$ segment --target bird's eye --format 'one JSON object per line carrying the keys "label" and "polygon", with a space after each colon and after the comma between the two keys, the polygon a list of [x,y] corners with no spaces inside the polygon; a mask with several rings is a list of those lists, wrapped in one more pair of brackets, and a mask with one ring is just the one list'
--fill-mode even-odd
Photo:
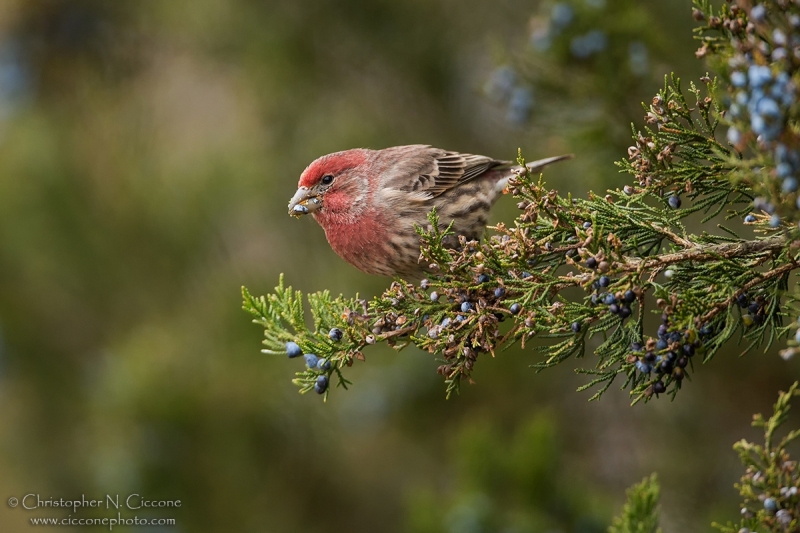
{"label": "bird's eye", "polygon": [[334,178],[332,175],[326,175],[322,177],[321,183],[324,185],[329,185],[333,182]]}

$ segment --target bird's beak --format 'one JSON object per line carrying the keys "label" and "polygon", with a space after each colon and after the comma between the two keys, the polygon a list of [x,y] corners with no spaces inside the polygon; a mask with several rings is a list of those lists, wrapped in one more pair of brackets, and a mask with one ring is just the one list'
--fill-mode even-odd
{"label": "bird's beak", "polygon": [[288,211],[289,215],[299,218],[301,215],[313,213],[313,212],[318,210],[322,205],[321,198],[312,190],[307,187],[300,187],[290,201],[288,207]]}

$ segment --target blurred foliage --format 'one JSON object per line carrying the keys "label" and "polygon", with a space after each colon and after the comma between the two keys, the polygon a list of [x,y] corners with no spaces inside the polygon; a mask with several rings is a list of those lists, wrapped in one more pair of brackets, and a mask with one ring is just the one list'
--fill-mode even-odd
{"label": "blurred foliage", "polygon": [[661,529],[658,527],[659,511],[658,503],[660,491],[656,475],[652,476],[633,486],[627,492],[628,499],[623,507],[621,514],[614,518],[612,525],[609,529],[609,533],[660,533]]}
{"label": "blurred foliage", "polygon": [[[360,274],[335,256],[318,227],[288,219],[284,209],[305,164],[322,154],[351,147],[421,143],[512,159],[518,146],[531,157],[574,151],[580,158],[547,176],[563,190],[605,189],[622,181],[611,164],[625,148],[629,122],[641,120],[637,102],[650,98],[671,69],[695,80],[706,67],[694,60],[687,1],[674,0],[642,6],[666,37],[664,48],[652,44],[650,73],[626,97],[630,115],[600,113],[598,121],[619,134],[612,149],[603,135],[573,136],[580,116],[553,96],[537,91],[527,126],[509,124],[506,109],[485,99],[482,89],[495,67],[529,42],[529,17],[551,12],[552,5],[525,2],[352,0],[139,2],[8,0],[0,3],[0,356],[0,493],[6,497],[32,491],[56,497],[132,492],[184,501],[171,531],[399,531],[410,520],[408,496],[456,485],[443,444],[482,417],[513,436],[540,410],[549,408],[564,468],[573,469],[592,491],[618,499],[630,482],[658,469],[663,486],[665,526],[686,530],[728,516],[737,499],[729,486],[737,465],[717,453],[745,431],[735,415],[760,410],[798,366],[773,358],[735,360],[728,352],[716,372],[702,376],[702,387],[688,388],[677,401],[620,416],[613,398],[589,405],[571,391],[580,384],[568,369],[553,369],[549,379],[530,379],[529,358],[513,351],[472,376],[480,385],[454,403],[444,401],[429,357],[411,350],[396,358],[387,350],[352,368],[353,391],[326,405],[299,396],[286,378],[286,360],[256,353],[260,333],[243,319],[237,292],[242,283],[259,295],[271,289],[282,271],[304,292],[379,295],[386,281]],[[2,531],[29,531],[28,513],[4,505],[0,517]],[[512,220],[514,204],[502,201],[495,210],[496,220]],[[595,516],[610,516],[612,505],[600,502]],[[604,85],[586,86],[609,103]],[[655,29],[642,26],[639,39],[646,43]]]}
{"label": "blurred foliage", "polygon": [[[531,33],[528,46],[512,55],[507,63],[495,70],[485,85],[485,90],[490,100],[507,105],[507,118],[514,123],[525,123],[535,109],[536,124],[557,128],[566,113],[570,120],[568,130],[577,142],[582,140],[594,150],[601,148],[612,149],[628,139],[627,123],[638,118],[640,107],[628,96],[650,86],[657,65],[670,57],[667,35],[655,20],[656,14],[634,0],[607,2],[603,0],[573,0],[541,4],[529,24]],[[548,101],[556,99],[568,105],[539,107],[535,105],[538,98]],[[608,121],[609,116],[619,120]],[[521,105],[528,100],[530,106]]]}
{"label": "blurred foliage", "polygon": [[448,457],[453,470],[450,486],[444,490],[428,488],[409,495],[408,531],[416,533],[510,531],[521,533],[544,531],[572,531],[580,533],[603,532],[608,519],[603,509],[607,504],[602,495],[588,486],[576,474],[565,468],[552,415],[542,412],[521,424],[512,435],[507,435],[489,420],[475,420],[463,427],[450,444]]}

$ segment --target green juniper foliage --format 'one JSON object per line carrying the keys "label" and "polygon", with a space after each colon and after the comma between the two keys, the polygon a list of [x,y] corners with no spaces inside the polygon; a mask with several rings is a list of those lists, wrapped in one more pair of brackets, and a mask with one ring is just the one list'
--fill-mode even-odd
{"label": "green juniper foliage", "polygon": [[800,474],[797,461],[791,459],[786,447],[800,436],[800,429],[792,430],[776,442],[776,430],[787,421],[791,400],[800,394],[797,381],[785,392],[781,392],[777,401],[774,405],[772,416],[765,420],[761,414],[754,415],[752,426],[763,428],[765,443],[761,445],[742,440],[733,445],[746,469],[745,474],[736,486],[744,500],[741,509],[742,518],[738,524],[714,525],[724,533],[746,533],[760,531],[779,533],[786,531],[797,531],[800,524]]}
{"label": "green juniper foliage", "polygon": [[[515,342],[543,354],[532,366],[539,372],[568,359],[595,352],[591,366],[576,370],[589,378],[583,389],[597,388],[591,399],[597,399],[619,377],[635,403],[667,394],[673,398],[700,362],[707,362],[729,339],[745,340],[745,352],[758,346],[766,349],[795,327],[782,325],[793,297],[787,293],[791,271],[798,267],[795,236],[797,173],[800,169],[795,122],[797,106],[784,106],[785,94],[795,95],[797,57],[777,45],[800,40],[793,28],[800,25],[800,8],[769,1],[752,8],[759,20],[733,4],[715,12],[706,1],[696,3],[694,18],[708,22],[698,33],[702,43],[697,55],[713,57],[723,79],[706,76],[684,88],[676,75],[666,77],[664,86],[645,108],[645,127],[633,131],[634,143],[618,166],[634,180],[623,188],[576,199],[547,188],[542,178],[521,170],[509,181],[508,190],[518,200],[519,216],[510,225],[498,224],[482,242],[461,240],[456,250],[442,245],[450,230],[441,228],[434,211],[426,228],[420,228],[421,259],[432,275],[418,285],[397,278],[383,294],[369,302],[354,298],[333,298],[326,292],[307,295],[314,323],[307,328],[301,293],[284,287],[283,277],[274,294],[256,299],[244,290],[244,305],[265,330],[265,353],[286,353],[288,342],[297,343],[308,365],[294,380],[303,393],[313,389],[328,396],[331,379],[346,387],[345,372],[370,344],[384,342],[399,350],[411,343],[439,357],[448,396],[468,380],[480,353],[494,355]],[[783,354],[791,357],[798,342],[792,341]],[[651,318],[661,316],[661,325],[654,327]]]}
{"label": "green juniper foliage", "polygon": [[656,475],[654,474],[628,489],[627,494],[627,500],[619,516],[615,517],[609,529],[609,533],[660,533],[662,529],[658,528],[659,514],[659,502],[660,489]]}

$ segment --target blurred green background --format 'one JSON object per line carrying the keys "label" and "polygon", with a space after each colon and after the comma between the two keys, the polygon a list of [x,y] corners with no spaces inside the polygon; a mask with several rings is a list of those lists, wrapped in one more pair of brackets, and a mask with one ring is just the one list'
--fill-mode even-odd
{"label": "blurred green background", "polygon": [[[674,403],[665,398],[630,409],[627,394],[613,388],[598,402],[588,403],[571,363],[537,376],[529,366],[538,355],[514,349],[478,362],[474,385],[447,402],[434,358],[413,348],[398,354],[376,349],[351,370],[352,390],[335,389],[326,405],[316,395],[300,396],[289,381],[301,363],[259,353],[261,332],[240,308],[240,286],[269,293],[282,271],[296,288],[373,296],[389,281],[361,274],[332,253],[314,221],[289,219],[285,208],[304,166],[321,154],[353,147],[425,143],[456,150],[513,159],[519,146],[529,159],[574,151],[577,160],[547,170],[546,179],[560,190],[582,195],[626,182],[612,162],[624,156],[631,122],[642,123],[640,102],[651,98],[670,69],[696,80],[706,67],[694,57],[689,2],[579,1],[607,32],[609,50],[648,51],[646,67],[633,75],[619,61],[576,57],[576,51],[530,40],[554,5],[518,0],[201,0],[168,2],[1,0],[0,13],[0,496],[93,497],[130,493],[183,502],[181,509],[139,515],[176,518],[169,531],[308,532],[602,532],[623,501],[625,488],[655,470],[662,480],[665,531],[706,531],[711,520],[735,519],[739,509],[732,484],[742,474],[731,443],[758,435],[749,426],[751,412],[768,410],[778,389],[793,381],[799,367],[770,353],[739,357],[735,346],[698,371]],[[509,117],[507,96],[490,94],[498,65],[512,65],[532,98],[523,114]],[[68,512],[27,511],[2,505],[0,531],[28,531],[31,516],[66,516]],[[513,220],[513,201],[501,198],[494,219]],[[77,516],[107,516],[100,512],[78,511]],[[571,24],[581,27],[581,6]]]}

